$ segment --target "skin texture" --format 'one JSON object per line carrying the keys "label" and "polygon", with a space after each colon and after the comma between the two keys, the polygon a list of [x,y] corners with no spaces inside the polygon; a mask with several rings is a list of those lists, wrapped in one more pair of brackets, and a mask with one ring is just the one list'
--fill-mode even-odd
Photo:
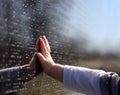
{"label": "skin texture", "polygon": [[51,51],[50,46],[45,36],[41,36],[39,39],[39,47],[41,50],[41,52],[38,52],[36,53],[41,64],[41,66],[43,70],[43,72],[44,72],[51,77],[55,79],[61,81],[59,82],[63,82],[63,74],[64,66],[59,64],[55,64],[54,60],[52,58],[50,53]]}

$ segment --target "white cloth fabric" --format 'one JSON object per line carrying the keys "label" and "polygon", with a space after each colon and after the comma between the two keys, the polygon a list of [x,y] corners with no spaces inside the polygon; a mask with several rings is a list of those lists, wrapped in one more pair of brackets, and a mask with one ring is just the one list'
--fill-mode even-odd
{"label": "white cloth fabric", "polygon": [[78,67],[65,65],[63,73],[63,80],[64,88],[66,89],[75,91],[84,93],[88,95],[101,95],[99,83],[100,80],[99,80],[101,76],[105,74],[105,72],[101,70],[95,70],[82,67]]}

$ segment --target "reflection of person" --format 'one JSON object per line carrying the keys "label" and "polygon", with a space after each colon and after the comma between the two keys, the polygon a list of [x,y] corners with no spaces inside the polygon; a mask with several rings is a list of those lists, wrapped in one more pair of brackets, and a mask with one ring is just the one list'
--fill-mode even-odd
{"label": "reflection of person", "polygon": [[19,89],[22,88],[23,84],[22,83],[27,81],[31,79],[35,76],[35,65],[33,61],[34,57],[33,55],[33,57],[30,62],[30,63],[25,65],[8,68],[2,69],[0,71],[0,93],[8,93],[17,92],[15,91]]}
{"label": "reflection of person", "polygon": [[65,88],[75,91],[84,93],[88,95],[120,95],[120,78],[117,73],[111,72],[106,72],[102,70],[88,69],[90,68],[78,67],[65,65],[65,66],[59,64],[55,64],[55,63],[52,58],[50,54],[50,47],[48,42],[45,36],[44,36],[39,39],[40,43],[41,52],[37,53],[37,55],[41,64],[43,71],[44,72],[55,79],[59,80],[59,81],[63,82]]}
{"label": "reflection of person", "polygon": [[[29,63],[29,64],[24,65],[20,66],[17,66],[9,68],[1,69],[0,72],[0,95],[9,94],[11,95],[12,92],[12,95],[13,95],[13,93],[18,91],[19,90],[23,88],[23,83],[32,79],[41,72],[37,70],[41,69],[37,67],[37,69],[36,66],[37,66],[36,61],[36,55],[34,54],[32,58]],[[38,50],[37,44],[39,43],[36,43],[36,52],[38,51],[37,48]]]}

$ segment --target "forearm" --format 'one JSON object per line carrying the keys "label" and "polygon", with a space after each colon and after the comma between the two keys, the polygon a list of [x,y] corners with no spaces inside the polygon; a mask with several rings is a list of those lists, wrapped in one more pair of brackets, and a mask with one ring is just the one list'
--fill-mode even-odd
{"label": "forearm", "polygon": [[0,71],[0,91],[4,93],[9,93],[9,91],[12,92],[16,91],[22,88],[23,84],[22,86],[20,81],[19,83],[20,78],[19,80],[19,75],[20,71],[19,73],[20,69],[20,66],[15,67],[2,69]]}
{"label": "forearm", "polygon": [[35,70],[31,69],[30,64],[28,64],[20,66],[20,73],[19,73],[21,81],[24,82],[31,80],[34,76],[35,78]]}
{"label": "forearm", "polygon": [[30,64],[27,64],[25,65],[12,67],[10,68],[1,69],[0,72],[0,77],[1,75],[2,79],[7,80],[8,78],[12,78],[10,79],[11,81],[16,79],[17,80],[18,79],[24,81],[25,80],[29,80],[29,78],[32,79],[30,78],[35,76],[35,70],[31,69]]}
{"label": "forearm", "polygon": [[9,91],[12,92],[17,91],[22,88],[23,88],[23,82],[25,82],[31,79],[35,76],[34,72],[32,71],[28,63],[27,65],[19,66],[17,66],[9,68],[1,69],[0,72],[0,91],[4,92],[5,93],[9,93]]}
{"label": "forearm", "polygon": [[64,66],[59,64],[54,64],[48,72],[44,72],[53,78],[61,82],[63,82],[63,74]]}
{"label": "forearm", "polygon": [[[63,75],[63,79],[64,87],[70,90],[77,91],[77,92],[81,92],[91,95],[112,95],[113,93],[116,95],[120,95],[119,87],[120,81],[120,76],[119,78],[118,74],[111,72],[106,72],[102,70],[98,70],[81,67],[67,66],[64,67]],[[114,93],[118,93],[119,94],[116,94]]]}
{"label": "forearm", "polygon": [[101,79],[99,79],[103,74],[104,76],[105,72],[101,70],[95,70],[87,68],[82,67],[70,66],[66,66],[64,67],[63,78],[63,83],[65,88],[71,90],[87,94],[92,95],[100,95],[99,80]]}

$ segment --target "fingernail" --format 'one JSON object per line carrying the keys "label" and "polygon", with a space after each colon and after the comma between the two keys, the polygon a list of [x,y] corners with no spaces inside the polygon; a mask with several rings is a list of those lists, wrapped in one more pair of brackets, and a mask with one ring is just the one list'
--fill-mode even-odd
{"label": "fingernail", "polygon": [[46,39],[46,36],[43,37]]}
{"label": "fingernail", "polygon": [[45,38],[45,35],[41,36],[44,38]]}
{"label": "fingernail", "polygon": [[40,40],[38,41],[41,41],[42,37],[38,39]]}

